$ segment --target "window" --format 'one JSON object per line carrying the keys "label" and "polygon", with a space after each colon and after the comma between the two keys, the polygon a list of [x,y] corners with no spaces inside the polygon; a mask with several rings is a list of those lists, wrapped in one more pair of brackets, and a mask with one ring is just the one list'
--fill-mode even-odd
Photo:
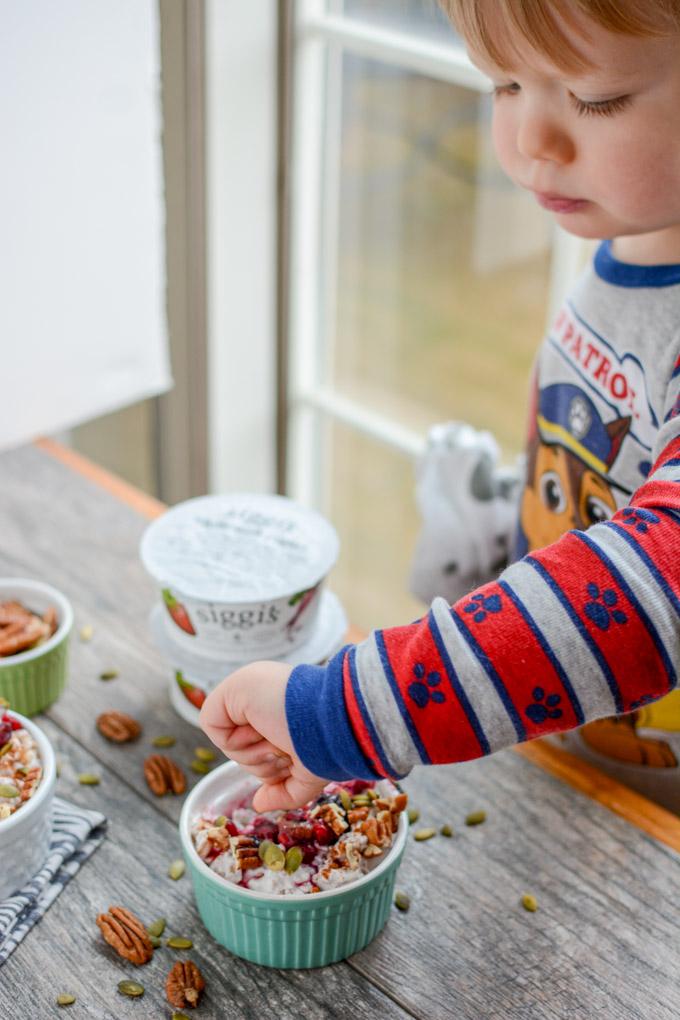
{"label": "window", "polygon": [[419,524],[414,497],[414,460],[428,428],[435,422],[459,418],[494,432],[509,460],[522,449],[529,371],[548,316],[579,261],[579,245],[554,231],[550,220],[504,177],[493,156],[489,136],[490,101],[488,83],[472,65],[436,3],[425,0],[299,0],[292,49],[294,84],[290,288],[288,493],[320,509],[335,522],[341,537],[341,558],[331,581],[354,622],[365,628],[408,621],[421,614],[423,607],[407,594],[409,563]]}

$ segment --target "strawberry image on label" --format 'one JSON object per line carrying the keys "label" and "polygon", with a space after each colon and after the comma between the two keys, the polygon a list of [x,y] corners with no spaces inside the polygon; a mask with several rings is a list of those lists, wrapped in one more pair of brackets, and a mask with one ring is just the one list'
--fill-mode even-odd
{"label": "strawberry image on label", "polygon": [[185,698],[198,709],[201,708],[206,698],[206,694],[201,688],[194,686],[184,679],[183,675],[180,671],[176,671],[175,676],[176,681]]}
{"label": "strawberry image on label", "polygon": [[171,617],[177,626],[187,633],[194,636],[196,633],[185,607],[174,597],[169,589],[163,589],[162,594],[164,603]]}

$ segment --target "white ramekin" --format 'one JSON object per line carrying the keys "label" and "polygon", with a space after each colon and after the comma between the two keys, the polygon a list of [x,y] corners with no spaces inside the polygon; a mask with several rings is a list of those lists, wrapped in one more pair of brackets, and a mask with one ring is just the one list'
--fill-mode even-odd
{"label": "white ramekin", "polygon": [[50,743],[42,730],[29,719],[9,709],[8,714],[19,721],[35,740],[37,744],[43,770],[41,781],[34,795],[7,819],[0,821],[0,900],[20,890],[42,867],[47,857],[52,833],[52,806],[56,777],[55,757]]}

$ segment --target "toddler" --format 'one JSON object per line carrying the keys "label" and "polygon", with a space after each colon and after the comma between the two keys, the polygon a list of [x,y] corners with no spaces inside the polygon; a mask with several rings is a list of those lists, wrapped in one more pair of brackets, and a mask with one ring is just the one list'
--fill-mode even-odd
{"label": "toddler", "polygon": [[632,739],[643,762],[660,741],[643,741],[629,721],[676,689],[680,652],[680,0],[450,0],[444,5],[465,40],[472,61],[492,80],[494,95],[493,139],[502,167],[516,184],[531,191],[561,227],[580,237],[604,239],[555,319],[536,359],[524,484],[519,497],[519,558],[502,573],[451,604],[438,596],[422,621],[373,632],[365,642],[343,648],[325,667],[256,662],[231,674],[206,698],[200,724],[218,747],[263,780],[254,804],[259,811],[295,807],[315,797],[329,779],[403,777],[414,765],[462,761],[550,733],[590,724],[614,746],[621,734]]}

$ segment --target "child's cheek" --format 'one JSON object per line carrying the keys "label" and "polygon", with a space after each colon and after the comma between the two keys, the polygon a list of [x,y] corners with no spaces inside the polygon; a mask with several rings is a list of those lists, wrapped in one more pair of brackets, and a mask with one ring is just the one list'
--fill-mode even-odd
{"label": "child's cheek", "polygon": [[492,137],[495,153],[503,170],[515,183],[519,183],[519,170],[520,156],[517,149],[516,140],[517,131],[507,98],[501,98],[495,103],[492,124]]}

